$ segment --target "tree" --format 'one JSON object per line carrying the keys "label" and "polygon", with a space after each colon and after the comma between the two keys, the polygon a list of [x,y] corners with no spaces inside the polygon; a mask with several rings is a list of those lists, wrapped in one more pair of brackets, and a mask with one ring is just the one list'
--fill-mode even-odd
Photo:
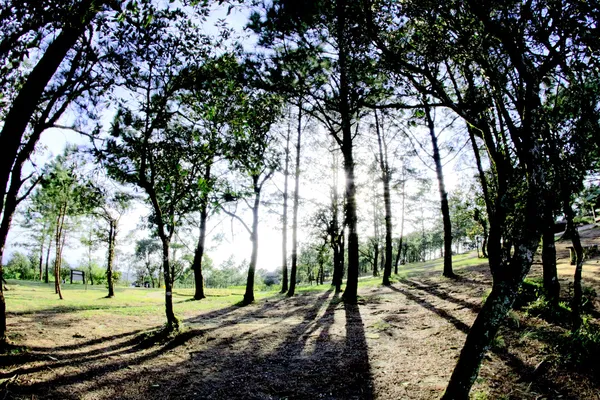
{"label": "tree", "polygon": [[292,260],[289,289],[287,295],[290,297],[294,295],[296,283],[297,263],[297,250],[298,242],[297,238],[298,220],[299,196],[300,168],[301,143],[302,133],[302,110],[300,106],[298,107],[297,126],[297,141],[296,145],[295,174],[295,185],[293,201],[292,241]]}
{"label": "tree", "polygon": [[69,227],[76,223],[77,219],[89,213],[97,204],[96,189],[90,181],[83,180],[78,174],[77,165],[69,161],[66,155],[60,157],[48,167],[47,171],[41,181],[40,186],[33,196],[33,202],[37,204],[36,208],[45,212],[47,217],[53,219],[55,255],[54,272],[56,293],[63,299],[60,283],[62,255]]}
{"label": "tree", "polygon": [[257,12],[251,16],[251,26],[261,34],[261,44],[281,50],[277,59],[291,65],[295,68],[307,72],[305,88],[310,91],[303,94],[303,108],[326,127],[327,131],[335,140],[343,155],[346,179],[345,202],[345,224],[348,228],[348,280],[343,296],[344,300],[351,303],[356,302],[359,264],[355,170],[354,148],[353,140],[357,132],[357,123],[366,98],[380,87],[376,84],[378,77],[372,70],[372,61],[367,52],[368,42],[355,34],[355,28],[363,23],[354,16],[360,16],[360,4],[343,0],[317,2],[280,0],[269,5],[265,11],[266,19]]}
{"label": "tree", "polygon": [[383,132],[383,120],[380,124],[380,119],[376,110],[374,110],[379,156],[379,164],[381,172],[381,179],[383,183],[383,193],[385,212],[385,263],[383,277],[383,285],[389,286],[392,269],[392,260],[393,256],[392,241],[392,223],[391,200],[390,186],[392,178],[392,173],[388,159],[388,147]]}
{"label": "tree", "polygon": [[288,271],[287,262],[288,264],[287,246],[288,238],[287,240],[288,222],[288,191],[289,169],[290,148],[291,130],[291,107],[289,107],[290,113],[288,117],[288,128],[285,136],[286,146],[285,144],[284,175],[283,204],[282,217],[282,284],[281,293],[287,293],[289,288]]}
{"label": "tree", "polygon": [[115,278],[113,268],[113,264],[115,256],[116,240],[119,230],[119,223],[121,219],[129,209],[131,204],[132,196],[122,192],[118,192],[108,196],[105,192],[100,196],[101,204],[96,208],[95,213],[106,225],[97,232],[100,240],[107,244],[107,254],[106,277],[108,289],[107,298],[114,297],[114,284]]}
{"label": "tree", "polygon": [[135,250],[135,254],[136,258],[144,263],[144,275],[146,271],[151,281],[152,287],[155,287],[155,275],[157,272],[157,264],[160,265],[160,262],[157,262],[154,257],[161,249],[161,244],[155,240],[157,239],[150,238],[145,239],[141,239],[136,242]]}
{"label": "tree", "polygon": [[178,118],[176,98],[188,76],[190,64],[184,65],[183,60],[200,63],[206,54],[203,44],[208,45],[204,37],[197,35],[198,31],[189,18],[179,9],[157,11],[149,4],[148,10],[129,17],[127,22],[131,28],[116,39],[123,52],[128,55],[127,62],[118,66],[123,88],[127,90],[139,108],[123,103],[119,105],[119,109],[111,128],[111,136],[98,156],[107,169],[109,175],[118,181],[142,188],[153,211],[150,220],[162,245],[162,264],[165,287],[165,312],[167,320],[166,331],[179,330],[179,321],[173,312],[172,287],[174,281],[175,265],[170,264],[170,246],[174,233],[185,215],[198,209],[197,194],[200,190],[207,158],[213,155],[202,152],[203,144],[196,140],[200,135],[196,127]]}
{"label": "tree", "polygon": [[248,92],[242,94],[239,99],[238,108],[236,119],[232,120],[232,131],[233,137],[228,142],[230,147],[227,152],[232,168],[250,181],[240,192],[249,193],[252,197],[251,201],[245,201],[252,214],[252,223],[249,227],[239,215],[225,207],[221,207],[225,213],[239,220],[250,235],[252,248],[243,303],[248,305],[254,301],[254,283],[258,252],[258,242],[259,210],[261,202],[261,194],[265,183],[269,181],[277,167],[277,158],[272,153],[272,143],[274,139],[271,130],[272,123],[279,117],[281,100],[278,96],[248,87]]}
{"label": "tree", "polygon": [[[389,67],[403,76],[420,76],[427,84],[420,91],[430,94],[461,117],[472,130],[472,134],[485,142],[493,170],[492,178],[494,193],[483,187],[490,227],[488,247],[489,263],[493,278],[493,289],[470,331],[443,398],[448,399],[466,398],[477,375],[481,360],[516,297],[519,286],[530,268],[534,254],[538,247],[543,225],[543,211],[552,192],[549,179],[547,158],[558,145],[550,136],[550,119],[553,107],[544,94],[544,82],[571,81],[569,73],[597,55],[579,32],[591,29],[583,22],[593,17],[587,4],[572,2],[528,2],[482,3],[474,1],[460,2],[409,2],[376,4],[366,0],[364,11],[370,15],[368,33],[382,53]],[[391,12],[400,18],[381,18]],[[479,167],[482,183],[488,179]],[[551,24],[550,20],[562,20],[561,24]]]}

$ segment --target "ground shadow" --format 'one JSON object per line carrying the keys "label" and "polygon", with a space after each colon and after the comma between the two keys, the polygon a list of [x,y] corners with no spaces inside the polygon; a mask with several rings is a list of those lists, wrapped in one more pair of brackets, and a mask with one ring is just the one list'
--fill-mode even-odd
{"label": "ground shadow", "polygon": [[[49,379],[37,381],[27,380],[9,385],[5,390],[5,394],[16,397],[35,395],[50,398],[76,399],[82,395],[69,389],[86,381],[86,393],[97,393],[100,397],[139,398],[157,398],[258,399],[277,398],[372,399],[373,393],[366,340],[358,306],[346,305],[343,310],[338,297],[329,291],[316,296],[311,294],[261,303],[252,308],[232,309],[221,312],[208,313],[207,319],[228,315],[229,319],[208,329],[189,329],[171,340],[148,349],[139,349],[130,341],[132,337],[124,334],[112,339],[125,339],[120,350],[111,352],[105,359],[79,354],[80,360],[74,358],[51,363],[44,362],[34,368],[56,368],[63,362],[70,367],[67,374],[56,375]],[[176,363],[154,362],[150,373],[144,365],[147,361],[167,359],[173,349],[189,349],[187,359]],[[335,318],[345,318],[346,324],[345,338],[329,333]],[[11,374],[25,376],[36,370],[13,370]],[[238,331],[235,321],[248,323],[243,334]],[[278,314],[278,319],[263,318],[271,314]],[[119,351],[128,353],[128,357],[118,357]],[[90,340],[89,345],[99,343]]]}

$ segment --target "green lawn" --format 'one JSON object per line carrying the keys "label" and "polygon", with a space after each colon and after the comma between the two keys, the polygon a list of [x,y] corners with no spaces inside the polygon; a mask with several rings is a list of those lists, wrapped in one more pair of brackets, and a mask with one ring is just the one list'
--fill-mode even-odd
{"label": "green lawn", "polygon": [[[116,287],[114,298],[106,299],[107,289],[103,286],[84,286],[80,284],[62,284],[64,300],[60,300],[54,292],[54,285],[31,281],[9,280],[9,290],[5,292],[8,313],[23,314],[42,312],[80,312],[86,317],[105,314],[130,315],[151,315],[162,316],[164,312],[164,289]],[[174,289],[173,294],[175,312],[179,315],[199,310],[210,310],[219,309],[234,305],[241,301],[244,293],[244,286],[238,286],[225,289],[206,289],[207,298],[201,301],[192,301],[193,289]],[[438,259],[421,263],[417,263],[400,266],[398,275],[394,275],[391,279],[400,279],[426,273],[442,273],[443,259]],[[485,263],[485,260],[477,258],[475,252],[452,257],[455,270],[459,272],[462,268]],[[298,285],[297,294],[315,291],[324,291],[330,288],[330,282],[323,285]],[[274,285],[268,290],[254,292],[257,300],[282,295],[278,294],[280,287]],[[359,287],[371,287],[381,284],[381,277],[364,277],[359,280]]]}
{"label": "green lawn", "polygon": [[[107,290],[104,286],[84,286],[80,284],[65,284],[61,286],[64,300],[60,300],[54,292],[54,283],[47,284],[31,281],[9,280],[9,290],[5,292],[7,307],[7,312],[21,314],[39,312],[81,312],[89,316],[105,313],[127,315],[162,315],[164,311],[164,289],[116,287],[114,298],[106,298]],[[243,288],[229,288],[227,289],[206,289],[207,298],[201,301],[192,301],[193,289],[174,289],[173,294],[174,306],[176,314],[181,314],[189,311],[218,309],[233,305],[241,301],[244,293]],[[257,299],[275,295],[275,291],[257,291],[255,295]]]}

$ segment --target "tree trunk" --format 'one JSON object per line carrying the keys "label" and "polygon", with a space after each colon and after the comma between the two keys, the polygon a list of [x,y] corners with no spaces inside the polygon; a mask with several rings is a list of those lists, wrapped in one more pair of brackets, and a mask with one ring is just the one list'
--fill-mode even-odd
{"label": "tree trunk", "polygon": [[[382,137],[377,110],[373,111],[375,115],[376,129],[378,142],[380,167],[382,175],[383,188],[385,213],[385,264],[383,267],[383,285],[389,286],[392,267],[392,213],[391,208],[390,185],[391,176],[388,164],[387,146],[384,142]],[[397,263],[396,265],[396,272],[397,270]]]}
{"label": "tree trunk", "polygon": [[109,244],[107,260],[107,271],[106,271],[108,290],[108,298],[114,297],[113,271],[113,264],[115,249],[116,236],[117,230],[116,221],[110,219],[109,236]]}
{"label": "tree trunk", "polygon": [[344,253],[342,243],[344,234],[339,232],[339,196],[337,184],[338,182],[338,166],[336,154],[333,152],[333,168],[332,203],[331,202],[332,219],[330,228],[331,246],[333,250],[333,268],[332,285],[335,286],[335,293],[340,293],[343,276],[343,261]]}
{"label": "tree trunk", "polygon": [[281,293],[286,293],[289,288],[288,279],[287,256],[287,240],[288,218],[288,196],[289,162],[291,127],[291,121],[288,121],[288,131],[286,137],[285,159],[284,176],[283,206],[282,225],[282,284]]}
{"label": "tree trunk", "polygon": [[[67,22],[55,40],[50,43],[43,55],[24,82],[4,119],[4,123],[0,135],[0,146],[3,150],[3,155],[0,159],[0,190],[6,190],[10,175],[21,145],[23,136],[41,97],[45,89],[69,51],[75,44],[85,28],[95,16],[99,9],[95,0],[87,0],[81,6],[80,12],[73,15],[71,21]],[[0,211],[6,214],[4,196],[0,196]]]}
{"label": "tree trunk", "polygon": [[0,267],[0,351],[8,345],[8,339],[6,334],[7,330],[6,319],[6,306],[5,299],[3,293],[4,287],[3,282],[3,271]]}
{"label": "tree trunk", "polygon": [[574,223],[574,213],[571,204],[570,195],[565,195],[564,204],[564,211],[567,222],[566,234],[570,236],[576,256],[576,265],[573,284],[573,298],[571,303],[572,315],[572,331],[575,332],[581,327],[582,322],[581,315],[582,293],[582,271],[584,255],[579,233]]}
{"label": "tree trunk", "polygon": [[60,283],[60,273],[62,257],[62,251],[64,243],[64,223],[66,215],[66,206],[61,208],[57,221],[55,240],[55,261],[54,265],[55,283],[55,293],[58,294],[60,299],[63,299]]}
{"label": "tree trunk", "polygon": [[257,263],[258,249],[258,234],[259,212],[261,189],[258,185],[258,176],[253,176],[254,184],[254,191],[255,197],[252,210],[253,216],[252,230],[251,234],[252,250],[248,273],[245,293],[243,299],[243,304],[247,305],[254,302],[254,287],[255,271]]}
{"label": "tree trunk", "polygon": [[39,280],[42,281],[43,279],[43,256],[45,240],[45,236],[43,236],[40,248],[39,265]]}
{"label": "tree trunk", "polygon": [[[468,124],[468,129],[470,140],[476,161],[479,180],[482,188],[488,216],[492,215],[492,211],[491,206],[492,202],[489,195],[488,186],[481,160],[479,149],[476,142],[475,129],[474,127]],[[487,223],[484,218],[481,217],[477,209],[476,210],[475,219],[481,224],[483,231],[482,253],[484,258],[489,258],[487,250],[488,236],[488,228]]]}
{"label": "tree trunk", "polygon": [[337,18],[336,35],[338,46],[339,80],[339,106],[342,140],[338,139],[344,159],[344,169],[346,178],[345,199],[345,224],[348,228],[347,250],[348,254],[347,280],[343,298],[347,303],[356,303],[357,299],[358,278],[359,272],[359,245],[357,227],[356,190],[353,150],[352,120],[349,95],[350,85],[347,68],[348,59],[348,50],[346,8],[346,0],[337,0],[335,13]]}
{"label": "tree trunk", "polygon": [[49,236],[49,240],[48,247],[46,252],[45,269],[44,281],[47,285],[49,282],[49,259],[51,251],[52,238],[53,237]]}
{"label": "tree trunk", "polygon": [[[208,214],[208,193],[203,193],[203,200],[200,212],[200,228],[199,237],[192,265],[192,269],[194,272],[195,292],[194,297],[195,300],[200,300],[206,297],[204,291],[204,285],[202,269],[203,256],[205,247],[206,229]],[[211,166],[209,163],[206,167],[204,178],[205,182],[209,182],[211,178]]]}
{"label": "tree trunk", "polygon": [[406,174],[406,170],[403,162],[402,171],[402,189],[401,197],[402,201],[401,210],[401,225],[399,242],[397,256],[395,262],[394,270],[396,275],[398,274],[398,266],[401,261],[402,257],[403,245],[403,236],[405,216],[405,192]]}
{"label": "tree trunk", "polygon": [[169,257],[170,243],[170,239],[164,233],[160,234],[162,245],[162,268],[164,276],[165,288],[165,310],[167,321],[166,331],[175,331],[179,330],[179,321],[174,313],[173,304],[172,287],[173,283],[170,271],[170,262]]}
{"label": "tree trunk", "polygon": [[444,235],[444,260],[443,275],[446,277],[454,277],[455,275],[452,268],[452,231],[450,215],[447,194],[445,187],[442,165],[439,150],[437,138],[435,131],[435,125],[431,113],[430,107],[426,104],[424,108],[427,120],[433,153],[433,157],[435,165],[441,203],[441,210],[443,219]]}
{"label": "tree trunk", "polygon": [[441,400],[461,400],[468,399],[471,387],[478,375],[481,362],[505,317],[510,310],[515,299],[519,284],[510,285],[504,281],[503,283],[494,284],[492,290],[469,332],[457,363],[444,394]]}
{"label": "tree trunk", "polygon": [[301,107],[298,107],[297,136],[296,153],[295,176],[295,185],[293,202],[292,231],[292,245],[291,268],[289,288],[287,296],[293,296],[295,293],[297,269],[297,237],[298,219],[299,197],[300,166],[301,143],[302,131],[301,119],[302,117]]}
{"label": "tree trunk", "polygon": [[543,283],[547,298],[548,298],[553,306],[558,306],[560,293],[560,285],[557,274],[556,255],[556,250],[554,236],[554,219],[552,211],[548,208],[545,218],[545,222],[542,237],[542,253],[543,275]]}
{"label": "tree trunk", "polygon": [[376,240],[373,244],[374,248],[374,252],[372,266],[372,273],[375,278],[379,275],[378,271],[379,251],[379,245]]}

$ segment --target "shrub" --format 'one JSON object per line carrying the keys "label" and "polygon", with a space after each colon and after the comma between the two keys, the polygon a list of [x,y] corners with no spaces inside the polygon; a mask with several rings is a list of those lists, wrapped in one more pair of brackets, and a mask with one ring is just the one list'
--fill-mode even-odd
{"label": "shrub", "polygon": [[557,346],[557,351],[561,362],[574,366],[583,371],[588,371],[597,376],[600,376],[600,367],[597,362],[600,357],[600,326],[590,323],[588,319],[584,318],[582,325],[576,332],[568,332],[563,335]]}

